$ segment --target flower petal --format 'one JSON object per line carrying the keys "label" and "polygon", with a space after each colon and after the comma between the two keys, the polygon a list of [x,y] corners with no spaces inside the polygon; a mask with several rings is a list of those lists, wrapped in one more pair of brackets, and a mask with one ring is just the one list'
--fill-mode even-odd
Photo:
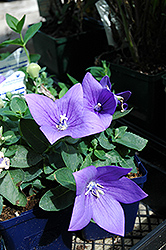
{"label": "flower petal", "polygon": [[107,75],[105,76],[101,79],[100,84],[101,84],[103,88],[107,88],[107,89],[111,90],[111,84],[110,79]]}
{"label": "flower petal", "polygon": [[105,113],[113,115],[115,111],[117,104],[117,99],[113,93],[106,89],[102,89],[98,98],[97,102],[102,104],[102,110],[99,112],[102,114],[107,114]]}
{"label": "flower petal", "polygon": [[97,175],[97,170],[95,166],[90,166],[88,167],[87,167],[83,169],[73,173],[76,183],[76,195],[81,195],[79,194],[85,193],[85,189],[88,183],[93,179],[95,179],[96,173]]}
{"label": "flower petal", "polygon": [[44,125],[54,125],[58,120],[56,117],[56,113],[57,107],[56,103],[49,98],[45,96],[37,94],[28,94],[24,96],[27,102],[31,113],[34,119],[39,126]]}
{"label": "flower petal", "polygon": [[69,229],[67,230],[72,231],[81,230],[83,228],[89,223],[92,217],[92,213],[91,206],[88,200],[88,197],[84,197],[86,196],[84,194],[77,196],[75,199],[74,207],[73,210],[69,227]]}
{"label": "flower petal", "polygon": [[88,107],[92,106],[94,109],[94,107],[97,103],[98,98],[102,89],[102,87],[100,83],[88,72],[85,76],[82,83],[83,91],[83,95],[86,100],[85,104],[86,104],[87,108]]}
{"label": "flower petal", "polygon": [[104,195],[100,195],[100,198],[96,198],[91,196],[91,200],[92,198],[94,203],[93,206],[93,213],[92,217],[95,222],[102,228],[107,231],[114,234],[124,236],[124,221],[125,223],[124,213],[122,208],[118,201],[117,201],[107,193],[104,193]]}
{"label": "flower petal", "polygon": [[107,190],[107,194],[108,192],[113,198],[122,203],[127,204],[128,204],[139,201],[147,197],[148,196],[136,183],[129,179],[125,177],[121,177],[118,181],[112,181],[112,183],[110,183],[110,186],[105,186]]}
{"label": "flower petal", "polygon": [[125,102],[130,98],[131,94],[131,92],[129,91],[123,91],[125,92],[118,93],[115,95],[120,96],[124,98],[124,102]]}
{"label": "flower petal", "polygon": [[128,174],[132,169],[133,168],[129,168],[129,169],[116,166],[105,166],[101,167],[98,167],[97,170],[97,179],[96,177],[97,182],[101,183],[103,183],[101,184],[105,186],[108,182],[108,184],[112,183],[112,181],[118,180],[123,176]]}

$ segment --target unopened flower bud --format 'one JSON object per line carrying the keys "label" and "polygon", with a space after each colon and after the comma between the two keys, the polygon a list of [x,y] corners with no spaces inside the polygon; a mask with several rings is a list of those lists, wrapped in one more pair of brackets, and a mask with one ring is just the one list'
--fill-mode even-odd
{"label": "unopened flower bud", "polygon": [[12,94],[9,90],[6,94],[6,96],[10,101],[12,97]]}
{"label": "unopened flower bud", "polygon": [[36,63],[32,63],[28,65],[30,66],[27,67],[27,73],[33,78],[37,78],[39,76],[39,72],[41,69],[41,67]]}

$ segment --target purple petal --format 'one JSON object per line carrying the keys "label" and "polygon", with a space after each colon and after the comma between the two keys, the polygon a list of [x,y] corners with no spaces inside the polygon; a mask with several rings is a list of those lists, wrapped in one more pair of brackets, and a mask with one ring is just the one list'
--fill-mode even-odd
{"label": "purple petal", "polygon": [[101,84],[103,88],[107,88],[107,89],[111,90],[111,83],[109,78],[107,75],[105,76],[101,79],[100,84]]}
{"label": "purple petal", "polygon": [[131,92],[129,91],[123,91],[125,92],[118,93],[115,95],[120,96],[124,98],[124,102],[125,102],[130,98],[131,94]]}
{"label": "purple petal", "polygon": [[96,180],[100,183],[102,182],[102,184],[100,184],[105,186],[106,183],[112,183],[112,181],[118,180],[123,176],[128,174],[132,169],[130,168],[124,168],[116,166],[105,166],[101,167],[98,167],[97,170],[97,176]]}
{"label": "purple petal", "polygon": [[0,83],[4,81],[5,80],[7,79],[2,75],[0,75]]}
{"label": "purple petal", "polygon": [[54,102],[49,98],[48,97],[37,94],[28,94],[24,96],[27,102],[31,113],[34,119],[37,123],[39,126],[44,125],[46,125],[55,126],[55,125],[58,121],[56,112],[57,110],[57,103]]}
{"label": "purple petal", "polygon": [[147,197],[147,195],[136,183],[129,179],[125,177],[123,177],[117,181],[113,181],[110,185],[105,186],[107,190],[107,193],[115,199],[120,202],[126,204],[128,204],[139,201]]}
{"label": "purple petal", "polygon": [[81,195],[77,196],[75,199],[74,207],[73,210],[69,227],[69,229],[67,230],[72,231],[81,230],[83,228],[89,223],[92,217],[92,210],[87,196],[86,198],[84,194]]}
{"label": "purple petal", "polygon": [[102,89],[102,87],[100,83],[88,72],[85,76],[83,80],[82,85],[83,89],[84,97],[85,98],[87,103],[86,104],[92,105],[93,108],[97,103],[98,98]]}
{"label": "purple petal", "polygon": [[95,179],[96,173],[97,175],[97,170],[95,166],[90,166],[88,167],[87,167],[79,171],[73,173],[76,183],[76,195],[81,195],[79,194],[85,193],[85,190],[88,183],[93,179]]}
{"label": "purple petal", "polygon": [[102,114],[107,114],[105,113],[113,115],[116,109],[117,103],[117,98],[115,97],[113,93],[106,89],[102,89],[98,98],[97,102],[102,104],[102,110],[99,112]]}
{"label": "purple petal", "polygon": [[102,228],[111,233],[118,235],[124,236],[124,221],[125,221],[124,217],[124,213],[122,208],[118,201],[117,201],[107,193],[104,193],[104,195],[100,195],[100,198],[98,198],[91,196],[91,200],[93,199],[93,202],[91,201],[91,204],[93,204],[93,213],[92,217],[95,222]]}

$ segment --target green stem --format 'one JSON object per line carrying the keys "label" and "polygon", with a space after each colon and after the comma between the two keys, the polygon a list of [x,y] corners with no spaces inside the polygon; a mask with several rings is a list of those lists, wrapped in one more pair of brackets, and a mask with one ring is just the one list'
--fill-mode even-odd
{"label": "green stem", "polygon": [[27,56],[29,64],[30,63],[31,63],[29,54],[25,44],[24,41],[22,34],[20,32],[20,38],[23,44],[22,46]]}

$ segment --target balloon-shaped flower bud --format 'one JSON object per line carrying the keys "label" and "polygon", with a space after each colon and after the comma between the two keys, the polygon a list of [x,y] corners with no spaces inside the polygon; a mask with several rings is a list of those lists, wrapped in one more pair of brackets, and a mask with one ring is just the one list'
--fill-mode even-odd
{"label": "balloon-shaped flower bud", "polygon": [[39,72],[41,69],[41,67],[36,63],[32,63],[28,65],[30,66],[27,67],[27,73],[33,78],[37,78],[39,76]]}

